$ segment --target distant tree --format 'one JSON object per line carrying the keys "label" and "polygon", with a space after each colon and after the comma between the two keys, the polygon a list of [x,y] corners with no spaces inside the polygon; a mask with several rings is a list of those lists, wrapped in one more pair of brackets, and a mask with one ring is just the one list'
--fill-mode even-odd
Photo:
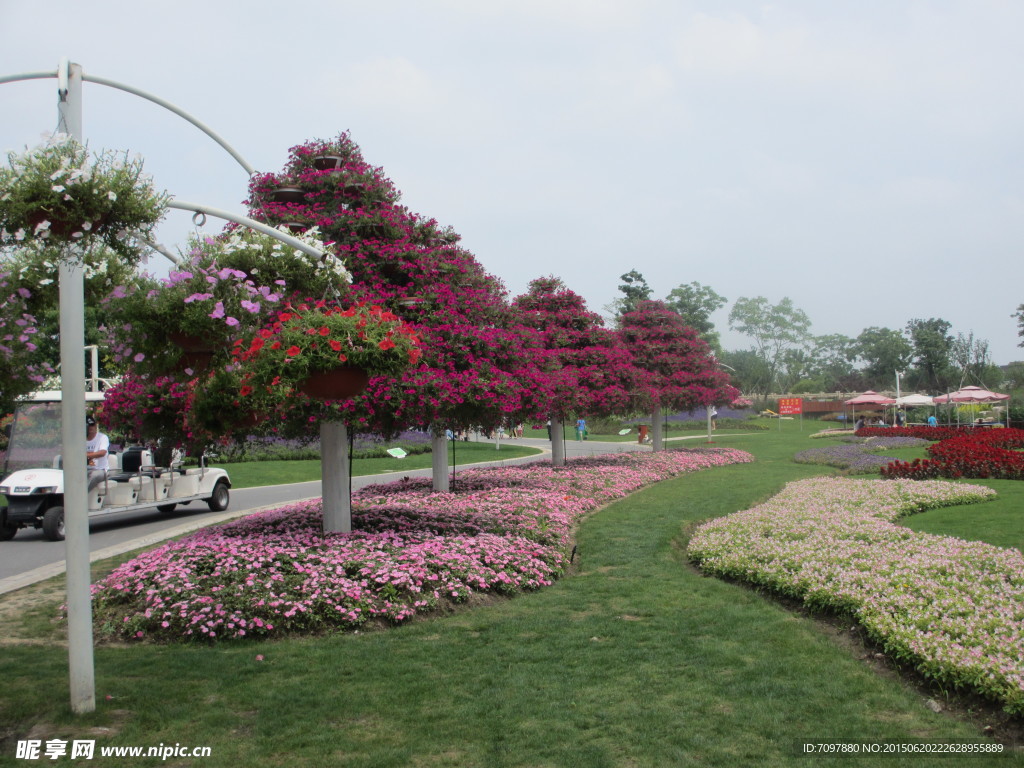
{"label": "distant tree", "polygon": [[1002,378],[1002,372],[992,361],[987,340],[975,339],[973,332],[965,334],[958,332],[951,345],[951,361],[954,367],[960,372],[960,384],[972,384],[982,386],[986,388],[996,386]]}
{"label": "distant tree", "polygon": [[617,319],[626,313],[634,310],[638,302],[649,300],[651,295],[652,291],[645,278],[635,268],[619,277],[624,282],[617,287],[624,296],[614,299],[605,309]]}
{"label": "distant tree", "polygon": [[778,382],[779,392],[786,393],[791,392],[798,383],[814,375],[812,358],[804,348],[792,348],[784,351],[777,378]]}
{"label": "distant tree", "polygon": [[857,357],[855,340],[839,333],[814,337],[811,343],[812,374],[821,386],[816,391],[824,392],[862,390],[863,378],[852,363]]}
{"label": "distant tree", "polygon": [[725,305],[728,300],[712,289],[697,282],[682,284],[671,290],[665,300],[665,304],[679,315],[688,326],[693,327],[715,352],[721,352],[719,336],[709,316]]}
{"label": "distant tree", "polygon": [[763,360],[754,350],[746,350],[727,350],[722,352],[719,359],[723,365],[728,367],[732,384],[746,394],[755,393],[761,391],[759,382],[769,375]]}
{"label": "distant tree", "polygon": [[761,395],[764,399],[777,384],[784,356],[789,351],[805,348],[810,338],[810,320],[804,312],[796,307],[788,297],[773,306],[765,297],[746,298],[742,297],[735,302],[729,316],[730,328],[751,337],[753,341],[753,350],[762,361],[761,374],[748,393]]}
{"label": "distant tree", "polygon": [[907,328],[913,348],[914,360],[913,381],[916,387],[939,391],[948,390],[953,383],[955,373],[951,365],[951,357],[953,338],[950,334],[951,325],[948,321],[938,318],[924,319],[913,319],[907,323]]}
{"label": "distant tree", "polygon": [[[1018,334],[1020,337],[1024,337],[1024,303],[1018,306],[1016,313],[1010,316],[1017,318],[1018,324]],[[1024,341],[1021,341],[1018,346],[1024,347]]]}
{"label": "distant tree", "polygon": [[890,388],[895,381],[896,371],[907,372],[913,357],[913,348],[905,336],[899,331],[887,328],[871,327],[862,331],[855,341],[854,350],[858,358],[864,361],[863,375],[866,388],[879,389]]}

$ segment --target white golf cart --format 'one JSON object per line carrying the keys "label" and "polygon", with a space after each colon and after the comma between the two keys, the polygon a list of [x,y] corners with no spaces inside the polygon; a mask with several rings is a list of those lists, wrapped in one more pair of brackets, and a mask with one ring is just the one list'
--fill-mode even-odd
{"label": "white golf cart", "polygon": [[[48,540],[64,540],[63,472],[61,468],[61,392],[36,392],[17,403],[0,485],[0,494],[6,497],[7,506],[0,509],[0,540],[11,540],[20,528],[31,526],[42,530]],[[90,518],[150,508],[169,513],[179,505],[203,500],[213,512],[228,508],[230,480],[225,470],[202,466],[185,469],[177,462],[166,468],[154,466],[152,452],[141,447],[128,447],[123,452],[109,454],[110,470],[88,473],[88,514]],[[103,402],[103,392],[86,392],[86,402]],[[85,451],[85,427],[83,423],[82,447]]]}

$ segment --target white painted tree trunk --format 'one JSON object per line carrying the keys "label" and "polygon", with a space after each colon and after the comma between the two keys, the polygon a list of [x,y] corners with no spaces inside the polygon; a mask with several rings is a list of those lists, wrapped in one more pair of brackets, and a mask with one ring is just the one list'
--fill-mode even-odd
{"label": "white painted tree trunk", "polygon": [[664,451],[664,443],[662,413],[661,408],[657,408],[653,411],[652,418],[652,440],[653,452]]}
{"label": "white painted tree trunk", "polygon": [[562,421],[555,417],[551,417],[552,464],[555,467],[561,467],[565,466],[565,459],[564,430]]}
{"label": "white painted tree trunk", "polygon": [[320,425],[323,510],[323,533],[349,532],[352,530],[351,519],[351,503],[348,452],[348,438],[346,424],[336,421],[321,421]]}
{"label": "white painted tree trunk", "polygon": [[448,442],[444,429],[439,434],[433,429],[431,433],[433,490],[437,492],[450,492],[450,481],[448,461]]}

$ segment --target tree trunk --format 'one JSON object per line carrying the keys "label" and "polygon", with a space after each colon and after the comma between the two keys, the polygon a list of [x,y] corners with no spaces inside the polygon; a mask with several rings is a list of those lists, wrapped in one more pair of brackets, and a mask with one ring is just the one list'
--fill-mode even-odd
{"label": "tree trunk", "polygon": [[658,452],[664,450],[663,423],[662,420],[662,411],[660,407],[654,410],[652,416],[652,439],[653,451]]}
{"label": "tree trunk", "polygon": [[564,429],[562,419],[552,416],[551,421],[552,463],[553,467],[561,467],[565,466],[565,460]]}
{"label": "tree trunk", "polygon": [[435,427],[431,432],[433,491],[438,492],[450,492],[450,482],[448,460],[448,443],[445,431]]}
{"label": "tree trunk", "polygon": [[322,485],[323,505],[323,533],[351,532],[352,528],[351,519],[351,504],[347,426],[342,422],[325,420],[320,423]]}

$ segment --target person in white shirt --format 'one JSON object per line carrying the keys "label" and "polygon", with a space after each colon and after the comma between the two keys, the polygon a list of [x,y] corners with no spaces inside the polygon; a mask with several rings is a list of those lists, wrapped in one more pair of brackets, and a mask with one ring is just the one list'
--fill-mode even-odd
{"label": "person in white shirt", "polygon": [[87,439],[86,443],[87,461],[90,472],[95,471],[106,471],[110,468],[108,454],[109,448],[109,438],[98,430],[98,426],[95,419],[90,416],[86,418],[87,430]]}

